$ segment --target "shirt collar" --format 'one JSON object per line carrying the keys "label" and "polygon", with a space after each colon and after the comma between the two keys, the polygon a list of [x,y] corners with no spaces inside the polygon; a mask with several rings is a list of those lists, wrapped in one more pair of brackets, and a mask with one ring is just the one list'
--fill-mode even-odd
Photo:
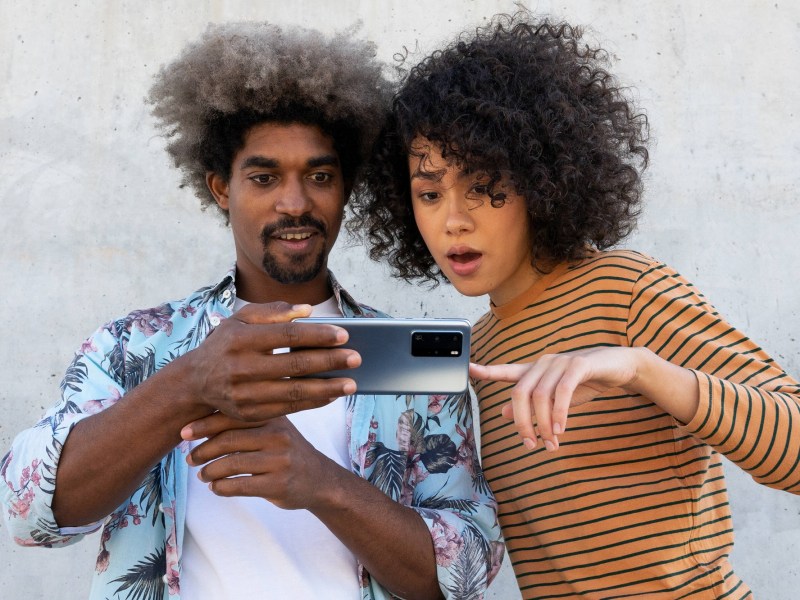
{"label": "shirt collar", "polygon": [[[332,290],[339,309],[345,317],[362,317],[366,314],[363,309],[347,291],[343,288],[329,269],[328,274],[329,284]],[[229,269],[223,278],[213,288],[213,294],[219,297],[228,289],[234,297],[236,295],[235,282],[236,266],[235,262]]]}

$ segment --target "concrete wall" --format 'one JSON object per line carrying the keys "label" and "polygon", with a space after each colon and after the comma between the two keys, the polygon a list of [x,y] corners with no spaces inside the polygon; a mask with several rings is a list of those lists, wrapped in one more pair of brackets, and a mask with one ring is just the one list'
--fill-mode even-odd
{"label": "concrete wall", "polygon": [[[229,233],[178,184],[142,101],[153,73],[213,21],[263,19],[339,30],[360,18],[364,35],[376,40],[385,60],[403,47],[430,49],[462,27],[514,6],[510,1],[315,0],[202,2],[191,0],[120,2],[30,2],[3,0],[0,9],[0,162],[2,313],[6,318],[0,360],[0,454],[17,431],[31,424],[56,398],[59,380],[80,340],[108,318],[188,292],[220,275],[233,258]],[[800,290],[797,280],[800,171],[800,93],[797,82],[800,53],[800,8],[796,2],[616,0],[541,0],[534,8],[588,26],[617,59],[616,73],[635,88],[650,117],[656,142],[649,173],[646,214],[631,246],[665,259],[694,281],[729,320],[759,341],[790,372],[799,376]],[[800,499],[758,486],[734,468],[728,469],[738,543],[732,561],[760,598],[793,599],[800,588]],[[18,549],[2,531],[0,535],[0,598],[85,598],[98,539],[63,550]],[[340,244],[332,264],[340,279],[361,298],[399,315],[480,315],[486,299],[465,300],[443,287],[431,292],[389,280],[382,267],[368,262],[362,248]],[[512,574],[506,569],[489,597],[507,599],[518,597]]]}

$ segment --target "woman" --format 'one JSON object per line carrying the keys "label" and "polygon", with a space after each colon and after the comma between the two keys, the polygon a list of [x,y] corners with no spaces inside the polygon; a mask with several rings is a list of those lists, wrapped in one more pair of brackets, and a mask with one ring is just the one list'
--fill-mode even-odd
{"label": "woman", "polygon": [[367,229],[373,259],[387,258],[398,276],[407,279],[449,280],[462,295],[489,295],[491,308],[474,326],[471,372],[480,407],[484,472],[500,504],[500,521],[524,598],[594,597],[743,598],[751,594],[727,561],[734,540],[720,452],[751,474],[758,483],[800,494],[800,387],[754,342],[728,324],[689,282],[661,261],[631,250],[608,250],[629,235],[639,211],[642,169],[647,166],[647,123],[605,68],[605,52],[585,45],[577,28],[535,20],[525,12],[503,17],[431,54],[408,72],[394,100],[392,119],[375,150],[364,193],[355,207],[359,224]]}

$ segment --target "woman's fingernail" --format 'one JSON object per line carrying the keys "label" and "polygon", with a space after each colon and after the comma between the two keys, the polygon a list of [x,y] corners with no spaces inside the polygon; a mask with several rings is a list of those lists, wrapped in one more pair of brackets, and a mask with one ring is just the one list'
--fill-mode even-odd
{"label": "woman's fingernail", "polygon": [[527,438],[523,438],[523,443],[525,447],[529,450],[534,450],[536,447],[536,441],[533,439],[529,438],[525,437]]}
{"label": "woman's fingernail", "polygon": [[555,446],[551,441],[547,440],[544,442],[546,449],[551,452],[555,450]]}
{"label": "woman's fingernail", "polygon": [[563,433],[563,428],[561,424],[556,422],[553,426],[553,430],[554,434],[559,435]]}

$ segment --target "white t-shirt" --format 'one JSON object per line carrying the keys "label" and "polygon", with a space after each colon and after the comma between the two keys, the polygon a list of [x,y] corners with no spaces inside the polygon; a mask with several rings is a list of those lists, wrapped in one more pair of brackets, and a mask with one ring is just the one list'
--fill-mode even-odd
{"label": "white t-shirt", "polygon": [[[356,558],[314,515],[305,510],[283,510],[260,498],[215,496],[197,477],[197,468],[190,468],[181,576],[181,597],[187,600],[296,599],[328,599],[354,600],[360,597]],[[326,406],[289,415],[290,420],[304,437],[318,450],[342,466],[350,468],[345,433],[345,399],[340,398]],[[314,308],[313,316],[342,316],[333,297]],[[237,300],[234,310],[240,309],[246,302]]]}

